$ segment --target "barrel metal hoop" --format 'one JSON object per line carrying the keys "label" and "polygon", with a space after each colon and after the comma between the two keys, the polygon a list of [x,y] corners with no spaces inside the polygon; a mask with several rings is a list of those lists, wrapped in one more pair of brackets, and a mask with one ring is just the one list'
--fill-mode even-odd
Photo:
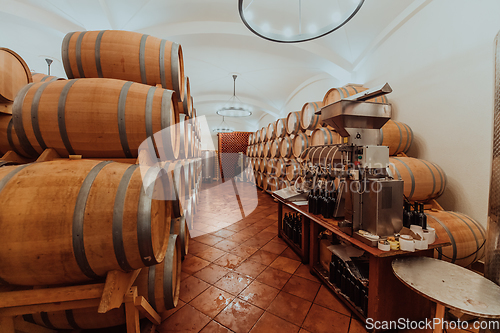
{"label": "barrel metal hoop", "polygon": [[102,37],[105,31],[106,30],[101,30],[98,34],[95,43],[95,61],[97,73],[99,78],[103,78],[101,63],[100,49],[101,45]]}
{"label": "barrel metal hoop", "polygon": [[403,123],[404,127],[407,137],[405,147],[403,148],[403,152],[407,152],[409,148],[410,138],[410,134],[408,130],[409,126],[405,124],[404,125]]}
{"label": "barrel metal hoop", "polygon": [[20,152],[18,150],[15,146],[13,141],[12,134],[13,121],[11,117],[7,129],[7,137],[9,144],[10,148],[19,155],[23,156],[27,154],[23,154]]}
{"label": "barrel metal hoop", "polygon": [[180,68],[178,66],[180,62],[179,55],[179,44],[175,43],[172,43],[171,50],[171,72],[172,88],[176,93],[176,95],[180,101],[182,96],[180,94],[181,90],[180,83],[180,77],[181,73],[179,71]]}
{"label": "barrel metal hoop", "polygon": [[25,314],[21,316],[23,317],[23,319],[28,322],[31,323],[36,324],[36,321],[34,319],[33,314]]}
{"label": "barrel metal hoop", "polygon": [[115,198],[113,213],[112,231],[113,239],[113,246],[116,259],[120,267],[125,271],[132,271],[133,269],[130,265],[127,259],[124,247],[123,234],[123,216],[125,205],[125,200],[127,191],[132,175],[139,166],[140,165],[132,165],[127,168],[122,177],[119,184]]}
{"label": "barrel metal hoop", "polygon": [[345,92],[345,95],[346,97],[351,96],[351,95],[347,89],[348,88],[342,87],[341,90],[342,88]]}
{"label": "barrel metal hoop", "polygon": [[436,181],[433,171],[432,173],[432,169],[429,166],[426,161],[422,160],[421,160],[423,164],[427,167],[432,176],[433,182],[433,186],[431,194],[431,196],[433,196],[435,192],[434,193],[436,186]]}
{"label": "barrel metal hoop", "polygon": [[81,329],[81,328],[76,322],[74,316],[73,310],[69,309],[71,310],[65,310],[66,320],[67,318],[68,323],[72,328],[77,329]]}
{"label": "barrel metal hoop", "polygon": [[0,194],[9,181],[18,173],[28,166],[32,165],[30,164],[26,164],[21,166],[20,166],[11,171],[5,176],[0,180]]}
{"label": "barrel metal hoop", "polygon": [[38,153],[31,144],[27,136],[23,126],[23,106],[26,95],[33,84],[34,83],[30,83],[22,88],[18,94],[12,106],[12,116],[14,128],[18,137],[21,146],[26,153],[29,157],[34,157],[38,155]]}
{"label": "barrel metal hoop", "polygon": [[83,68],[81,58],[81,47],[83,38],[86,33],[86,31],[82,32],[81,31],[77,39],[76,48],[76,57],[77,65],[79,73],[79,77],[81,78],[85,78],[85,74]]}
{"label": "barrel metal hoop", "polygon": [[[414,134],[412,129],[409,125],[408,127],[411,134],[410,140],[409,142],[408,149],[410,148],[413,142]],[[405,152],[406,154],[406,151]]]}
{"label": "barrel metal hoop", "polygon": [[67,82],[62,91],[58,103],[58,123],[60,135],[64,145],[69,155],[74,155],[75,153],[70,143],[66,127],[65,118],[65,113],[66,101],[69,91],[73,84],[77,82],[77,79],[74,79]]}
{"label": "barrel metal hoop", "polygon": [[[170,235],[166,253],[164,262],[163,279],[163,287],[164,301],[166,309],[170,309],[175,307],[174,300],[175,297],[174,292],[175,286],[173,286],[173,280],[172,278],[175,272],[173,272],[174,264],[174,256],[177,246],[177,242],[182,241],[182,236],[177,235],[173,234],[175,235]],[[185,220],[181,219],[180,222],[185,225]]]}
{"label": "barrel metal hoop", "polygon": [[85,253],[84,240],[84,227],[85,211],[88,198],[92,185],[99,172],[108,164],[113,163],[110,161],[103,161],[94,166],[87,175],[80,188],[76,201],[73,215],[72,230],[72,242],[75,259],[82,273],[92,279],[102,278],[94,272],[90,266]]}
{"label": "barrel metal hoop", "polygon": [[126,104],[128,91],[131,86],[134,82],[128,81],[122,86],[119,97],[118,104],[117,115],[119,134],[121,145],[125,155],[128,158],[134,158],[130,150],[127,137],[126,126]]}
{"label": "barrel metal hoop", "polygon": [[446,185],[447,180],[446,178],[446,174],[443,174],[445,173],[440,171],[442,171],[440,167],[434,163],[430,162],[436,169],[438,172],[441,180],[441,184],[440,189],[437,195],[438,196],[439,196],[444,192]]}
{"label": "barrel metal hoop", "polygon": [[351,87],[355,92],[356,95],[358,92],[356,88],[354,87],[356,86],[351,86]]}
{"label": "barrel metal hoop", "polygon": [[[471,226],[459,215],[454,212],[450,211],[449,213],[458,218],[466,225],[474,236],[474,237],[476,244],[476,249],[477,249],[479,249],[480,245],[475,232],[473,230]],[[475,253],[475,259],[472,261],[475,262],[478,258],[478,251],[476,250]]]}
{"label": "barrel metal hoop", "polygon": [[62,45],[62,54],[63,66],[67,75],[68,79],[74,79],[74,76],[71,67],[69,56],[69,44],[72,37],[76,32],[67,33],[63,40]]}
{"label": "barrel metal hoop", "polygon": [[148,170],[144,176],[140,193],[137,212],[137,234],[140,254],[142,262],[147,266],[155,265],[159,263],[156,259],[154,252],[152,241],[151,216],[152,204],[154,190],[157,178],[161,178],[160,172],[161,173],[163,169],[158,167],[153,167]]}
{"label": "barrel metal hoop", "polygon": [[145,57],[146,49],[146,41],[149,35],[145,34],[141,35],[139,54],[140,68],[141,80],[143,84],[147,84],[146,65]]}
{"label": "barrel metal hoop", "polygon": [[400,146],[401,148],[402,140],[402,132],[400,127],[398,123],[394,121],[394,123],[397,127],[399,131],[399,141],[398,145],[396,149],[396,152],[399,152]]}
{"label": "barrel metal hoop", "polygon": [[47,75],[43,77],[40,81],[41,82],[43,82],[48,78],[50,77]]}
{"label": "barrel metal hoop", "polygon": [[157,309],[155,293],[156,267],[157,266],[152,266],[148,268],[148,300],[150,304],[155,311],[159,311]]}
{"label": "barrel metal hoop", "polygon": [[162,39],[160,43],[159,66],[160,64],[160,78],[161,84],[163,88],[166,88],[166,84],[165,67],[165,48],[166,40]]}
{"label": "barrel metal hoop", "polygon": [[58,77],[55,77],[51,79],[47,82],[53,82],[58,80]]}
{"label": "barrel metal hoop", "polygon": [[[412,171],[407,164],[400,159],[395,157],[393,158],[398,161],[403,164],[403,165],[408,171],[410,175],[411,181],[412,181],[410,195],[409,193],[408,199],[411,199],[414,193],[416,184],[415,183],[415,179]],[[399,172],[398,171],[398,176],[400,176]]]}
{"label": "barrel metal hoop", "polygon": [[46,312],[40,312],[40,315],[43,322],[46,327],[55,330],[57,330],[57,326],[56,328],[51,322],[48,316],[48,313]]}
{"label": "barrel metal hoop", "polygon": [[[455,240],[452,234],[448,228],[441,220],[436,217],[426,213],[424,214],[428,217],[431,217],[441,225],[449,237],[452,244],[453,252],[452,261],[450,262],[454,263],[456,261],[457,255],[457,249]],[[435,249],[438,251],[439,255],[439,259],[441,259],[442,255],[442,250],[440,247],[439,249]]]}
{"label": "barrel metal hoop", "polygon": [[148,138],[153,136],[153,118],[152,114],[153,110],[153,101],[155,92],[157,88],[155,87],[150,87],[148,91],[146,99],[145,114],[146,134]]}
{"label": "barrel metal hoop", "polygon": [[33,131],[38,143],[43,150],[48,149],[43,139],[40,129],[38,117],[38,111],[40,100],[44,90],[50,82],[50,81],[39,86],[34,95],[31,108],[31,118]]}

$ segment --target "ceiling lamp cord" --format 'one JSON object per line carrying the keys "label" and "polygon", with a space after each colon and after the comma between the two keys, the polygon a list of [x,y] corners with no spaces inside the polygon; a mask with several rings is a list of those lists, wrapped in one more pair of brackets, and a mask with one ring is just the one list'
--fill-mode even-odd
{"label": "ceiling lamp cord", "polygon": [[236,97],[235,90],[235,84],[237,76],[238,75],[233,74],[232,76],[234,81],[233,90],[233,97]]}

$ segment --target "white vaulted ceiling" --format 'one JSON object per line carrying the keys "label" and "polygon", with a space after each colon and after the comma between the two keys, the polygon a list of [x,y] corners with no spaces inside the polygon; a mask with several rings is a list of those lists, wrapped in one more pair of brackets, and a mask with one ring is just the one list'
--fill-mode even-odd
{"label": "white vaulted ceiling", "polygon": [[[358,14],[343,27],[331,34],[313,41],[295,44],[283,44],[270,42],[253,35],[240,20],[236,0],[0,0],[0,46],[11,48],[20,54],[34,71],[46,73],[47,69],[44,58],[49,57],[55,59],[52,69],[52,75],[65,76],[61,61],[60,46],[64,35],[69,31],[114,29],[135,31],[174,41],[182,45],[184,54],[185,73],[190,79],[192,95],[199,115],[218,117],[215,113],[232,95],[233,85],[232,74],[237,72],[236,95],[251,108],[253,116],[241,119],[257,129],[257,122],[267,113],[275,118],[282,116],[288,100],[313,81],[329,78],[342,85],[353,81],[352,72],[397,29],[432,0],[366,0]],[[288,3],[294,3],[298,0],[279,0]],[[332,0],[315,0],[327,2]]]}

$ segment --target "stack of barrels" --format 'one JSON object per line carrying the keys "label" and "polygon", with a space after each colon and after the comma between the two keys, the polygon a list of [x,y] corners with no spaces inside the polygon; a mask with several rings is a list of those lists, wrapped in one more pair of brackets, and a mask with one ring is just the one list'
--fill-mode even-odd
{"label": "stack of barrels", "polygon": [[[0,149],[6,161],[15,155],[17,162],[43,160],[43,151],[54,151],[57,158],[43,162],[0,167],[0,220],[4,221],[0,251],[0,283],[30,286],[69,285],[101,280],[112,270],[130,271],[143,268],[135,283],[140,294],[160,313],[176,306],[179,295],[181,260],[188,252],[189,234],[201,184],[200,127],[190,94],[189,79],[185,78],[181,45],[134,32],[106,30],[69,33],[63,40],[62,57],[68,80],[37,74],[32,75],[26,67],[27,82],[18,88],[10,107],[11,114],[0,114]],[[102,314],[94,308],[48,313],[37,313],[24,316],[26,320],[55,329],[88,329],[114,326],[125,322],[123,309]]]}
{"label": "stack of barrels", "polygon": [[[320,115],[316,114],[322,107],[336,102],[343,98],[362,92],[368,88],[355,85],[348,85],[343,87],[328,89],[322,101],[304,103],[301,111],[291,112],[286,117],[278,120],[250,135],[247,152],[250,163],[253,167],[257,186],[267,191],[274,191],[293,184],[299,177],[301,169],[301,162],[314,162],[324,167],[340,163],[340,154],[335,146],[327,146],[342,143],[342,137],[331,127],[321,122]],[[380,130],[380,145],[388,146],[390,157],[390,171],[393,177],[404,181],[404,194],[409,201],[428,202],[439,197],[446,189],[446,174],[439,166],[431,162],[406,156],[414,137],[412,129],[406,124],[390,119]],[[484,255],[485,231],[483,225],[460,213],[433,210],[426,210],[429,226],[435,229],[438,238],[450,241],[451,245],[436,251],[435,256],[466,267],[479,259]],[[389,103],[385,95],[367,101],[379,103]],[[312,147],[307,154],[302,154],[308,147]]]}

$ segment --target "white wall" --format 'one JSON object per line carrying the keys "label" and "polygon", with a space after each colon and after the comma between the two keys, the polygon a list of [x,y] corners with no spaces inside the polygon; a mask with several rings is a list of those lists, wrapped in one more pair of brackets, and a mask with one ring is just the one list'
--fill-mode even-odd
{"label": "white wall", "polygon": [[500,1],[434,0],[401,27],[377,49],[355,74],[355,79],[369,87],[388,82],[394,90],[388,97],[393,104],[396,119],[410,125],[415,134],[415,140],[408,155],[435,162],[443,168],[448,178],[448,188],[438,200],[445,210],[461,211],[486,226],[492,148],[493,96],[494,72],[494,38],[500,27],[498,16],[500,9]]}

